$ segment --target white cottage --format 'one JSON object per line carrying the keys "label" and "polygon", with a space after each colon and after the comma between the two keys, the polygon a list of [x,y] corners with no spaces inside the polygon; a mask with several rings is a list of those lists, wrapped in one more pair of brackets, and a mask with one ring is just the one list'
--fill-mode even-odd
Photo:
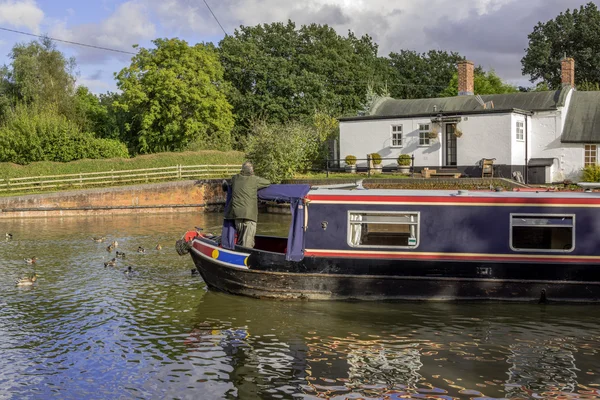
{"label": "white cottage", "polygon": [[[547,183],[579,179],[584,166],[598,163],[597,143],[600,143],[600,92],[577,92],[574,88],[574,59],[568,58],[562,61],[562,89],[555,91],[473,96],[474,64],[468,60],[458,64],[459,84],[459,97],[406,100],[380,98],[373,102],[369,115],[340,119],[340,154],[342,159],[348,154],[364,160],[367,154],[377,152],[384,158],[384,167],[395,165],[399,154],[414,155],[415,171],[425,168],[461,172],[468,176],[481,177],[481,159],[494,159],[494,176],[513,178],[518,170],[528,183]],[[366,166],[365,160],[357,166]]]}

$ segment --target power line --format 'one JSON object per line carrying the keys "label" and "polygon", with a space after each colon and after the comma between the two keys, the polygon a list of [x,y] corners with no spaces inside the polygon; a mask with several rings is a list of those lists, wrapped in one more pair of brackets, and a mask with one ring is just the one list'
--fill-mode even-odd
{"label": "power line", "polygon": [[208,9],[226,36],[228,36],[228,34],[223,27],[214,13],[208,4],[206,0],[203,0]]}
{"label": "power line", "polygon": [[138,53],[131,52],[99,46],[87,44],[71,41],[49,37],[49,36],[33,34],[31,33],[0,27],[0,30],[21,34],[34,37],[41,38],[47,38],[57,42],[60,42],[75,45],[91,48],[108,51],[132,55],[136,55]]}

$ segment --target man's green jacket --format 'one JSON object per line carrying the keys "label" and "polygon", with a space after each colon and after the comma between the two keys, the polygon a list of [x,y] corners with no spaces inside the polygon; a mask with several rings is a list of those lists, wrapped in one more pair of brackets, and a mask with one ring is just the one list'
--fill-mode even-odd
{"label": "man's green jacket", "polygon": [[225,212],[225,219],[243,219],[257,221],[258,211],[258,204],[257,191],[262,188],[269,186],[270,182],[266,179],[253,175],[248,175],[241,173],[232,177],[231,182],[232,197],[230,205]]}

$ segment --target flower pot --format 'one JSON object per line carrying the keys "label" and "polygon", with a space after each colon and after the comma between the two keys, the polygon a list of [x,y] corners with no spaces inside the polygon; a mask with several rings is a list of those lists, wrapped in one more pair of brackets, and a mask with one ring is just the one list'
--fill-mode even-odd
{"label": "flower pot", "polygon": [[371,169],[371,173],[376,174],[381,174],[382,172],[382,164],[375,164]]}
{"label": "flower pot", "polygon": [[409,174],[410,172],[410,165],[399,165],[398,170],[400,173],[405,174]]}
{"label": "flower pot", "polygon": [[345,167],[345,171],[349,173],[356,173],[356,165],[346,165]]}

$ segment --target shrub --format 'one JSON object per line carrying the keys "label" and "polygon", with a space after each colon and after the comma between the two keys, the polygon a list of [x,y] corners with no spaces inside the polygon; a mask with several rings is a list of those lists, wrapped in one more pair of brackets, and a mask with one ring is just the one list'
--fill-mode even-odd
{"label": "shrub", "polygon": [[0,128],[0,161],[21,164],[26,164],[38,161],[50,161],[67,162],[86,158],[123,157],[129,156],[125,145],[115,140],[95,138],[93,134],[85,132],[81,132],[79,126],[58,113],[54,108],[43,108],[32,106],[19,105],[9,112],[5,121]]}
{"label": "shrub", "polygon": [[355,165],[357,160],[356,156],[352,155],[347,155],[345,158],[345,163],[350,166]]}
{"label": "shrub", "polygon": [[253,162],[256,173],[261,176],[266,178],[275,183],[280,182],[285,179],[292,179],[296,172],[306,172],[312,164],[313,158],[322,144],[314,127],[296,122],[285,124],[269,124],[262,122],[256,124],[253,129],[253,133],[249,139],[248,150],[246,154],[247,158]]}
{"label": "shrub", "polygon": [[406,154],[401,154],[398,158],[397,162],[398,162],[399,165],[406,166],[411,165],[412,158],[410,155]]}
{"label": "shrub", "polygon": [[374,165],[380,165],[382,162],[382,157],[377,153],[371,153],[370,155]]}
{"label": "shrub", "polygon": [[582,180],[585,182],[600,182],[600,165],[591,165],[583,168],[582,173],[583,171],[583,175]]}

